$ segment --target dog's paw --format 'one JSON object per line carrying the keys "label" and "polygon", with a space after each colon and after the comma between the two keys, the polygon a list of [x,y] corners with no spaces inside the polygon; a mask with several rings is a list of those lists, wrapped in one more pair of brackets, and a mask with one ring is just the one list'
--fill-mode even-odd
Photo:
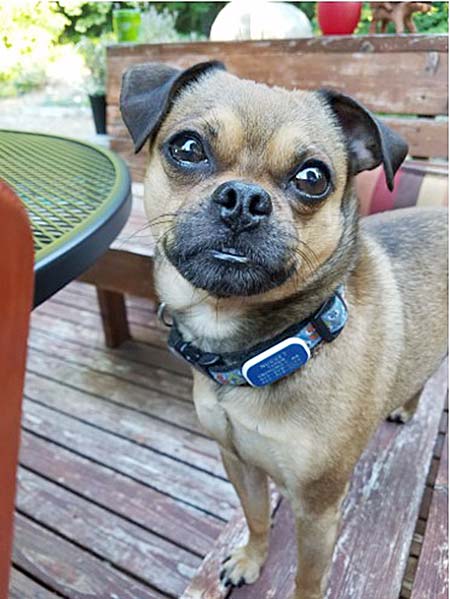
{"label": "dog's paw", "polygon": [[245,584],[252,584],[259,578],[260,572],[266,556],[262,555],[250,550],[248,546],[244,546],[237,549],[222,562],[223,566],[220,575],[220,580],[224,587],[241,587]]}
{"label": "dog's paw", "polygon": [[387,421],[403,424],[407,423],[411,419],[414,414],[414,411],[408,411],[405,407],[401,407],[396,409],[388,415]]}

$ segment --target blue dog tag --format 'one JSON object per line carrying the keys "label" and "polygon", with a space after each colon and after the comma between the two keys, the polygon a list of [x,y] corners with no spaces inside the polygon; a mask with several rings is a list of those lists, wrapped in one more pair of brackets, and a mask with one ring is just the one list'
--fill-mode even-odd
{"label": "blue dog tag", "polygon": [[245,362],[242,368],[242,374],[247,381],[251,386],[258,387],[264,386],[272,383],[288,375],[306,363],[310,357],[310,350],[307,344],[302,340],[296,337],[291,337],[277,344]]}

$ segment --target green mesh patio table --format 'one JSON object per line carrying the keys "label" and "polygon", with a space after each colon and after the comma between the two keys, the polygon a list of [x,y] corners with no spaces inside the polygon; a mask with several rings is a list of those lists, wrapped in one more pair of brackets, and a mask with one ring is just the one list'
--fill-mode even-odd
{"label": "green mesh patio table", "polygon": [[127,168],[122,160],[110,151],[84,142],[55,136],[7,130],[0,130],[0,176],[16,193],[23,201],[31,221],[35,247],[35,288],[34,305],[37,306],[86,270],[104,253],[126,223],[131,209],[131,181]]}

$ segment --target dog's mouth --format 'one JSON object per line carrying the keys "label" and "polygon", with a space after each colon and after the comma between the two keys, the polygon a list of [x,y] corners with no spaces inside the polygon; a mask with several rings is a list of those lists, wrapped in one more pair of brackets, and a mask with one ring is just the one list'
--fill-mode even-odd
{"label": "dog's mouth", "polygon": [[164,254],[184,278],[196,288],[204,290],[216,297],[239,297],[260,294],[280,285],[293,275],[296,269],[296,262],[293,258],[294,254],[290,245],[294,239],[294,232],[286,230],[274,219],[254,229],[236,232],[225,226],[206,208],[200,207],[198,211],[182,215],[170,233],[163,241]]}
{"label": "dog's mouth", "polygon": [[240,253],[234,248],[230,247],[231,248],[222,248],[222,250],[211,250],[211,256],[217,260],[231,264],[249,264],[249,257]]}
{"label": "dog's mouth", "polygon": [[186,279],[195,287],[206,291],[216,297],[248,296],[263,293],[284,283],[296,270],[294,262],[286,257],[286,248],[276,247],[273,243],[261,248],[257,244],[243,248],[217,243],[212,248],[213,240],[209,239],[203,245],[207,247],[190,249],[178,241],[173,244],[167,244],[164,248],[164,252],[171,263],[175,266],[182,276]]}

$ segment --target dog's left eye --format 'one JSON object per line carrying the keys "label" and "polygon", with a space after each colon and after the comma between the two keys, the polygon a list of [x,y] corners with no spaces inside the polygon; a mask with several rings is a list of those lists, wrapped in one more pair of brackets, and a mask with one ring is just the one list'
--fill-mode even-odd
{"label": "dog's left eye", "polygon": [[171,140],[168,146],[169,152],[171,156],[176,162],[183,163],[192,163],[196,164],[207,161],[205,150],[200,140],[195,136],[189,133],[181,133]]}
{"label": "dog's left eye", "polygon": [[328,192],[330,188],[330,174],[328,169],[324,163],[316,160],[312,160],[306,162],[297,172],[293,178],[293,181],[298,192],[303,196],[307,198],[320,199],[324,197]]}

